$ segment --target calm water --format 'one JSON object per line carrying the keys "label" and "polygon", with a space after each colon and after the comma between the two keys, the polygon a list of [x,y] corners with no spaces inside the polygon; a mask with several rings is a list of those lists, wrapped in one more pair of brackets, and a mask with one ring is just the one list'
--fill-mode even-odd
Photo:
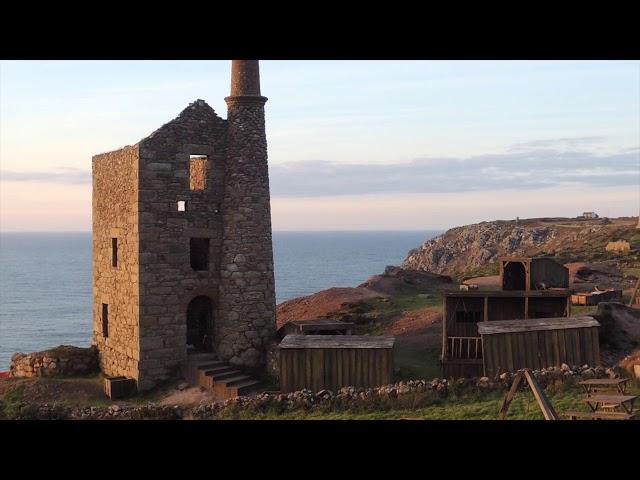
{"label": "calm water", "polygon": [[[91,338],[91,233],[44,233],[40,234],[2,233],[0,237],[0,370],[8,369],[12,353],[19,351],[36,351],[64,344],[88,346]],[[276,294],[278,302],[312,293],[326,288],[355,286],[365,281],[368,276],[382,272],[386,265],[398,265],[405,257],[408,251],[439,232],[435,231],[409,232],[274,232],[274,258],[276,278]]]}

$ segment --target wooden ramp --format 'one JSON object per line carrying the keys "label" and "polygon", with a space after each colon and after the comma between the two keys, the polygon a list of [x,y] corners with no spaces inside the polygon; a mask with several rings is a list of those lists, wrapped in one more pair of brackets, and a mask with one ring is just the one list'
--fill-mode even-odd
{"label": "wooden ramp", "polygon": [[542,388],[527,368],[522,370],[518,371],[510,389],[505,398],[499,413],[499,419],[504,421],[509,407],[514,397],[518,387],[523,378],[527,379],[528,384],[531,389],[538,404],[546,420],[558,420],[559,418],[553,406],[547,397]]}

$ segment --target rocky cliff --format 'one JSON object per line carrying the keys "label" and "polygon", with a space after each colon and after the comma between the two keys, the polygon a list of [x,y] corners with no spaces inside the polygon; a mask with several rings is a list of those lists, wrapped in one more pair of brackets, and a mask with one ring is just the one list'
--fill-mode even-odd
{"label": "rocky cliff", "polygon": [[[449,275],[458,276],[475,273],[484,268],[484,273],[494,273],[490,267],[499,257],[552,255],[560,262],[605,260],[611,258],[623,258],[629,261],[637,261],[640,248],[640,231],[635,227],[639,224],[636,216],[614,219],[546,218],[505,221],[491,221],[453,228],[441,235],[425,242],[417,248],[410,251],[401,268],[420,270]],[[625,240],[631,243],[631,251],[622,256],[606,250],[607,242]]]}

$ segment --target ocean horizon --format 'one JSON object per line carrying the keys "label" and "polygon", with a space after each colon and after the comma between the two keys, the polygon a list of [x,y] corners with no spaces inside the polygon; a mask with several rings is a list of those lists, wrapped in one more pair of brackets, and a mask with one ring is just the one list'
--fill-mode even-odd
{"label": "ocean horizon", "polygon": [[[16,352],[28,352],[47,349],[63,344],[87,347],[91,342],[92,285],[91,232],[0,232],[0,371],[9,369],[11,355]],[[277,303],[332,287],[354,287],[364,282],[369,276],[383,272],[386,265],[399,265],[411,249],[444,230],[414,230],[392,231],[379,230],[289,231],[279,230],[273,232],[273,240],[276,298]]]}

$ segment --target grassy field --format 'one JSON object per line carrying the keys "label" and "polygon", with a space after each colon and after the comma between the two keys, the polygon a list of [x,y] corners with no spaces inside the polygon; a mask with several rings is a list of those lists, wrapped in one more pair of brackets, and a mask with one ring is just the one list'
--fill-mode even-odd
{"label": "grassy field", "polygon": [[350,311],[348,317],[343,319],[355,322],[354,334],[379,335],[383,335],[386,327],[390,324],[391,320],[404,312],[414,311],[432,307],[436,311],[442,311],[443,296],[441,292],[435,292],[431,294],[409,294],[399,295],[392,298],[376,298],[359,302],[357,309]]}
{"label": "grassy field", "polygon": [[415,342],[408,342],[404,343],[400,340],[399,348],[396,348],[394,354],[394,362],[396,366],[400,371],[399,379],[431,379],[442,376],[442,370],[440,364],[440,350],[425,348]]}
{"label": "grassy field", "polygon": [[[88,377],[59,378],[3,379],[0,393],[0,399],[3,403],[5,415],[11,417],[20,403],[57,403],[72,408],[92,406],[97,407],[108,407],[115,403],[106,397],[103,392],[104,378],[102,374]],[[126,404],[144,404],[157,401],[162,397],[162,389],[156,389],[150,392],[133,396],[126,399]]]}

